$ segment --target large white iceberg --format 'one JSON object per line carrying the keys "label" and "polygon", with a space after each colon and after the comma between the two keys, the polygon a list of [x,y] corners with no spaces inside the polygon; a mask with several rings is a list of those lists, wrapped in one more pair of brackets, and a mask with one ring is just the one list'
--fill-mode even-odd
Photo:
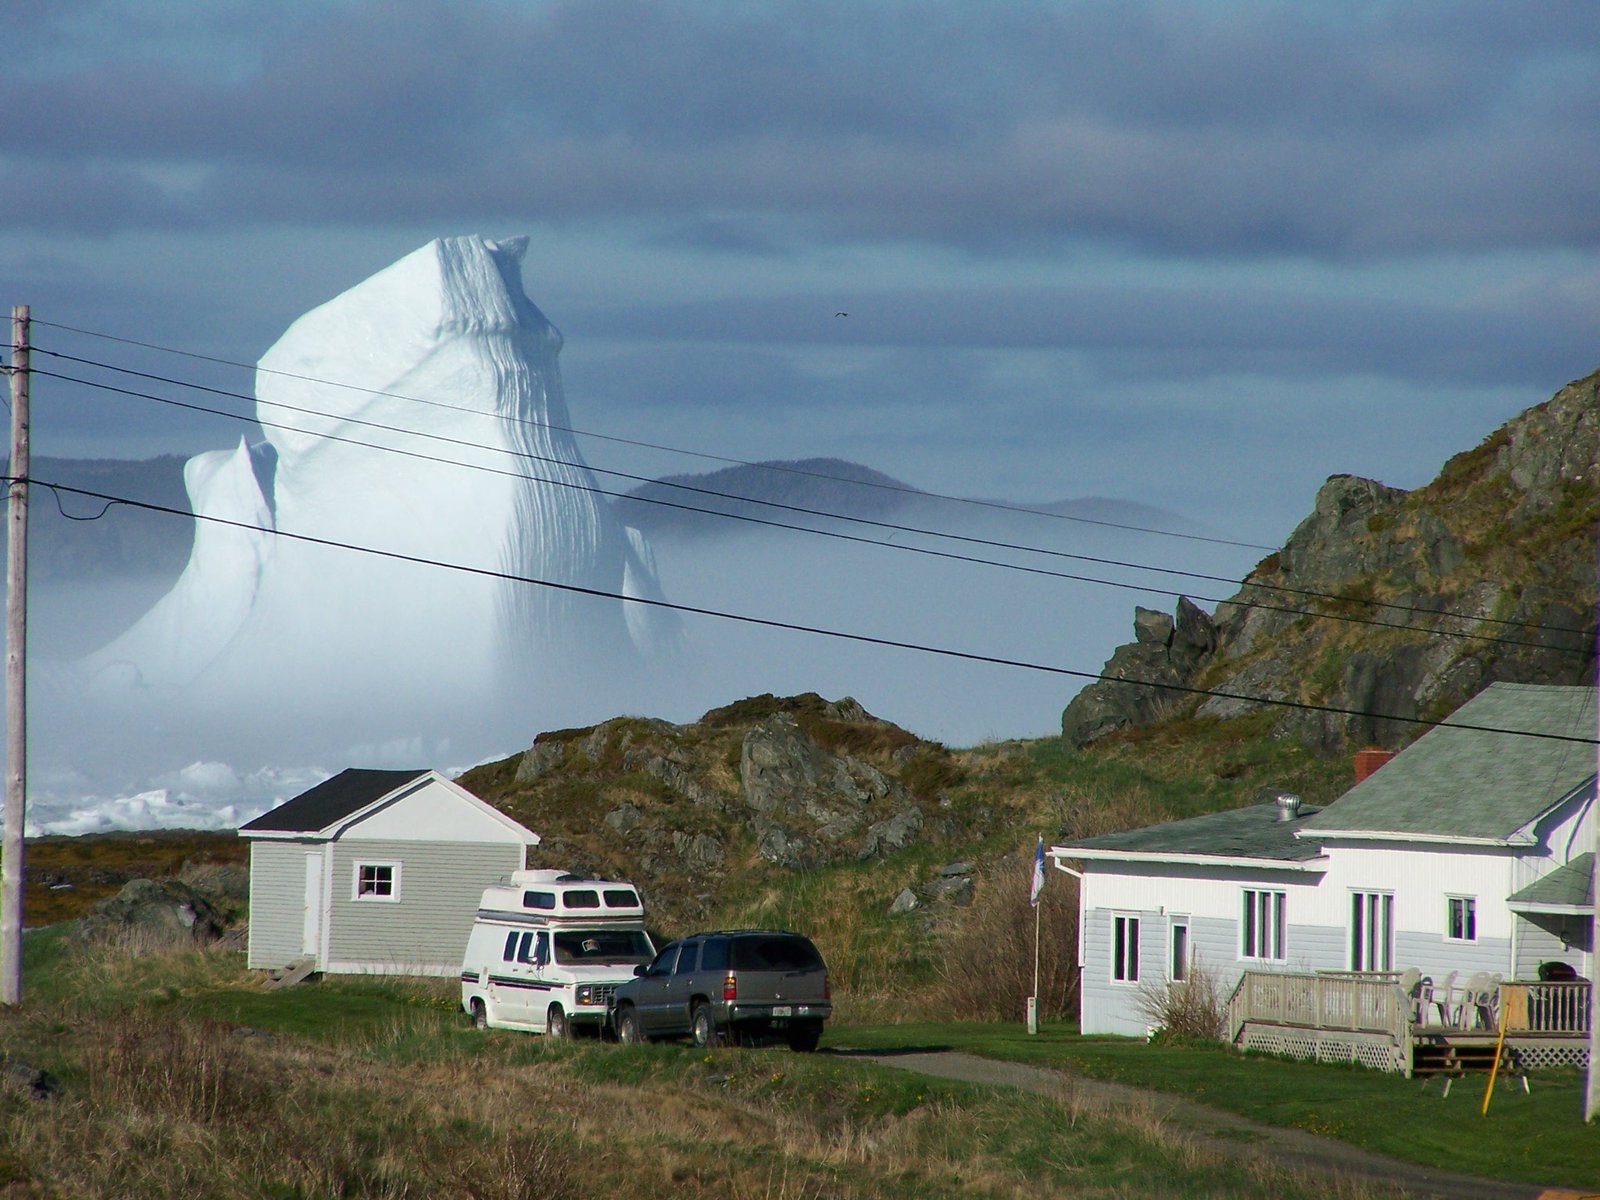
{"label": "large white iceberg", "polygon": [[309,713],[362,710],[420,695],[469,707],[491,693],[528,693],[583,663],[625,664],[672,647],[678,628],[669,610],[514,581],[526,577],[634,599],[662,599],[649,546],[617,519],[586,465],[572,434],[557,361],[563,338],[523,292],[521,266],[527,240],[437,239],[294,322],[258,364],[255,396],[266,445],[206,453],[190,461],[184,476],[195,512],[237,524],[197,521],[192,556],[176,585],[137,624],[85,662],[99,693],[155,692],[202,700],[241,686]]}

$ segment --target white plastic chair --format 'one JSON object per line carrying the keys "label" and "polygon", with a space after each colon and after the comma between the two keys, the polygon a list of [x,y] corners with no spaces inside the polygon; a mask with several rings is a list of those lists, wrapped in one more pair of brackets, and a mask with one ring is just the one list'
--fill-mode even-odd
{"label": "white plastic chair", "polygon": [[1438,1011],[1440,1025],[1449,1026],[1455,1025],[1454,1014],[1456,1005],[1455,994],[1455,985],[1459,972],[1452,971],[1446,976],[1443,985],[1431,988],[1427,1003]]}

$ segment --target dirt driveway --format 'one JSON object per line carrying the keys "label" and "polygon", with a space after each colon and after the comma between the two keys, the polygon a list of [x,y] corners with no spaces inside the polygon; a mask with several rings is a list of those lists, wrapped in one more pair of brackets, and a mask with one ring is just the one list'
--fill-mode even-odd
{"label": "dirt driveway", "polygon": [[1065,1096],[1084,1109],[1111,1115],[1128,1112],[1149,1113],[1168,1121],[1218,1151],[1332,1181],[1338,1178],[1422,1197],[1440,1197],[1457,1200],[1600,1200],[1600,1192],[1580,1192],[1478,1178],[1385,1157],[1336,1140],[1295,1129],[1265,1125],[1170,1094],[1092,1078],[1075,1073],[1001,1061],[950,1051],[881,1054],[841,1049],[831,1053],[929,1076],[972,1083],[1013,1087],[1059,1098]]}

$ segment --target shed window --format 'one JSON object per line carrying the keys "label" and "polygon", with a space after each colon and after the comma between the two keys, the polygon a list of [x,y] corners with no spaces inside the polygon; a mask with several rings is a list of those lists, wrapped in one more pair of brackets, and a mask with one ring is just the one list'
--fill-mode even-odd
{"label": "shed window", "polygon": [[1113,947],[1112,980],[1119,982],[1137,982],[1139,978],[1139,935],[1140,919],[1135,916],[1113,915]]}
{"label": "shed window", "polygon": [[1447,896],[1447,937],[1452,940],[1461,941],[1476,941],[1476,897],[1464,896]]}
{"label": "shed window", "polygon": [[356,863],[354,874],[354,899],[361,901],[398,901],[400,886],[400,864],[391,862],[375,863]]}
{"label": "shed window", "polygon": [[1241,958],[1284,962],[1287,958],[1286,939],[1286,893],[1279,891],[1244,889],[1241,919]]}

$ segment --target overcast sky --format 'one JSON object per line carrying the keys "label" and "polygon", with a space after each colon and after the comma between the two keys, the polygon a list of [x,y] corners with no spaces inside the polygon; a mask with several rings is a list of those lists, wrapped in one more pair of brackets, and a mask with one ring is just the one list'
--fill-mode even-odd
{"label": "overcast sky", "polygon": [[[1600,21],[1590,3],[878,3],[364,2],[263,4],[253,0],[56,0],[7,8],[7,65],[0,84],[0,303],[30,303],[38,319],[253,363],[296,316],[439,234],[531,235],[526,290],[566,335],[567,395],[578,427],[747,459],[832,455],[859,461],[928,489],[1027,500],[1114,495],[1195,514],[1217,533],[1276,544],[1305,512],[1325,476],[1348,471],[1414,487],[1513,414],[1600,365],[1594,318],[1600,307]],[[38,380],[34,453],[134,458],[228,444],[238,427]],[[590,442],[591,462],[666,473],[706,468],[690,458],[629,456]],[[121,359],[132,351],[41,325],[36,344]]]}

